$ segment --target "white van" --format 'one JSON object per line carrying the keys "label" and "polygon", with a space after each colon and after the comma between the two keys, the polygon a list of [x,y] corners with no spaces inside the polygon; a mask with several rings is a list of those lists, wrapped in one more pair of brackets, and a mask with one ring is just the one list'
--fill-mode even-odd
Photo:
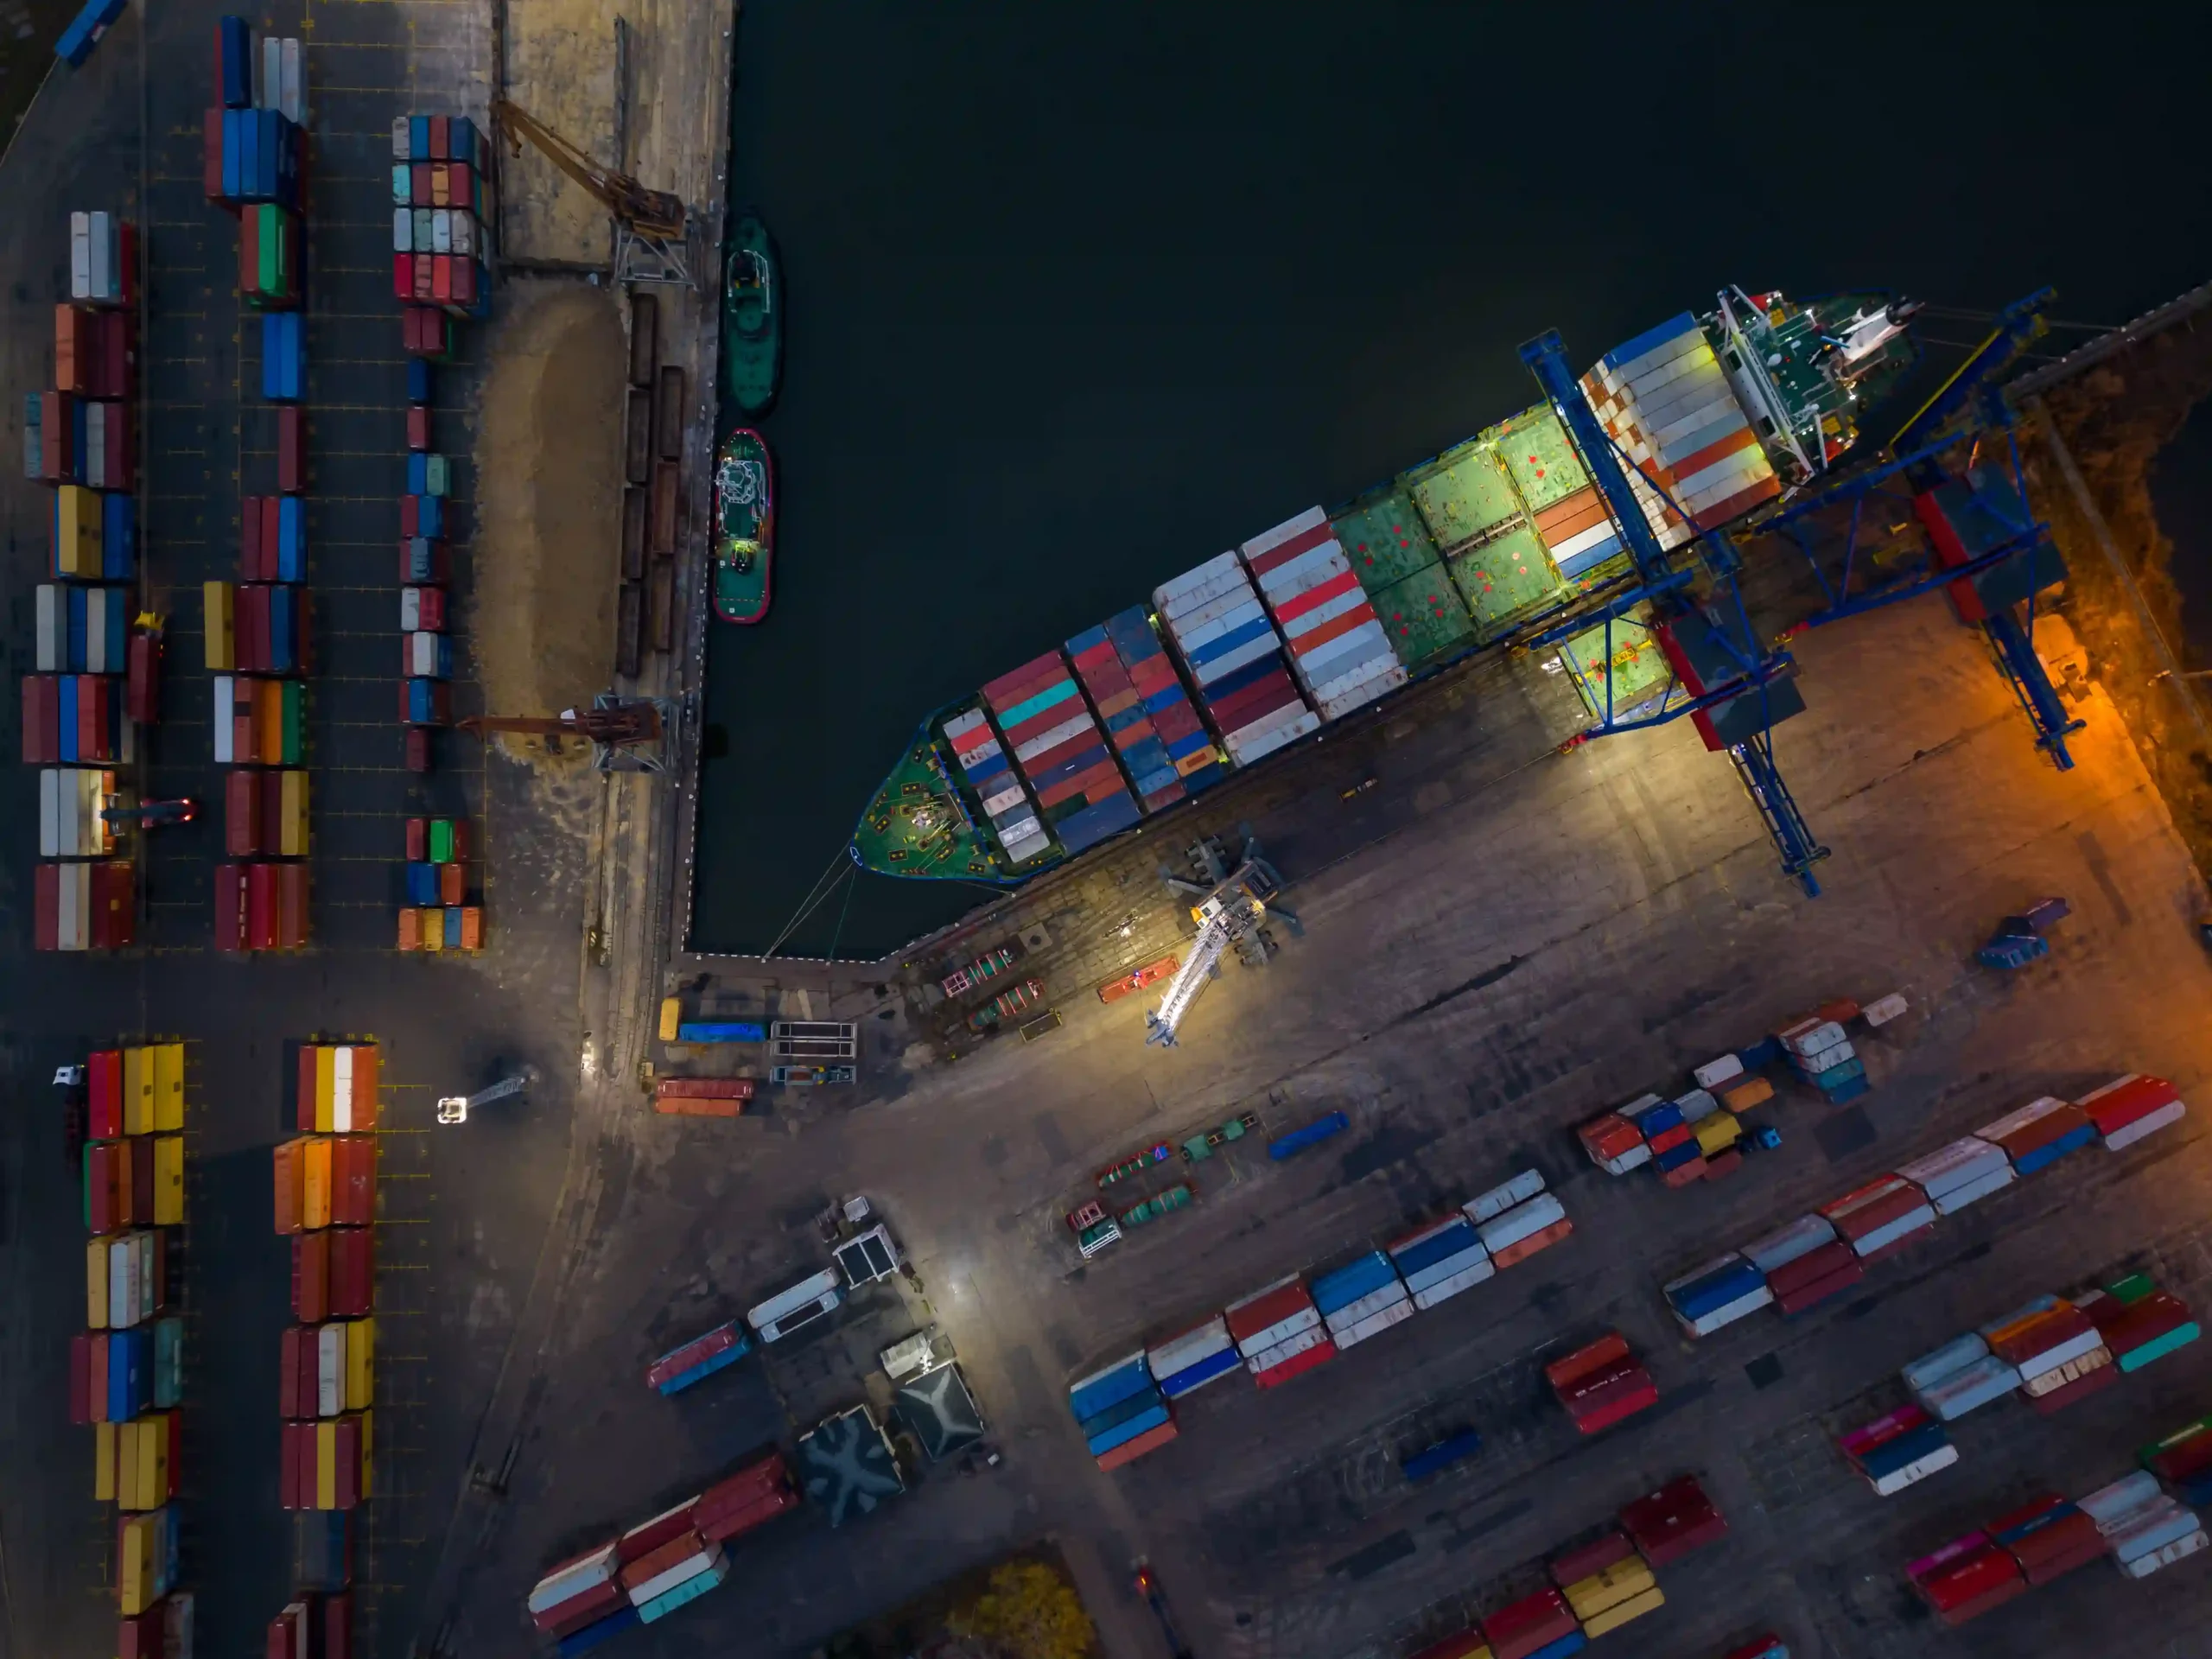
{"label": "white van", "polygon": [[834,1267],[817,1272],[748,1311],[745,1320],[764,1343],[772,1343],[833,1311],[843,1299],[838,1270]]}

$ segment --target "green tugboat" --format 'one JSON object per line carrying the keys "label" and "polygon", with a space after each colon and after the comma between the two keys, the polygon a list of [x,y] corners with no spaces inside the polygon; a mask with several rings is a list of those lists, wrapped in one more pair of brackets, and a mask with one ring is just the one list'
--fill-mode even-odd
{"label": "green tugboat", "polygon": [[774,528],[772,461],[765,440],[753,429],[741,427],[725,438],[719,450],[714,486],[715,537],[712,592],[715,612],[724,621],[742,625],[759,623],[770,607]]}
{"label": "green tugboat", "polygon": [[723,397],[747,416],[760,417],[773,405],[779,385],[782,312],[779,275],[773,245],[765,225],[753,210],[741,208],[732,220],[727,238],[721,326]]}

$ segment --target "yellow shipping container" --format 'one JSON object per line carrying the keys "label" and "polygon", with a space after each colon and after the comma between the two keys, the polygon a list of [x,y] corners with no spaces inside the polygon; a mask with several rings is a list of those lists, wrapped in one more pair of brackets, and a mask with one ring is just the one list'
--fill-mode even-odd
{"label": "yellow shipping container", "polygon": [[316,1452],[316,1476],[314,1508],[327,1510],[335,1509],[337,1500],[336,1475],[336,1423],[324,1421],[315,1425]]}
{"label": "yellow shipping container", "polygon": [[86,1324],[91,1330],[109,1329],[109,1247],[111,1241],[108,1236],[95,1236],[88,1242],[86,1249]]}
{"label": "yellow shipping container", "polygon": [[1771,1099],[1773,1096],[1772,1085],[1764,1077],[1753,1077],[1719,1091],[1719,1098],[1722,1105],[1732,1113],[1741,1113]]}
{"label": "yellow shipping container", "polygon": [[1656,1582],[1649,1566],[1637,1557],[1632,1557],[1565,1587],[1564,1594],[1575,1617],[1585,1624],[1649,1591]]}
{"label": "yellow shipping container", "polygon": [[282,773],[279,833],[279,854],[287,857],[304,857],[308,851],[308,773],[295,770]]}
{"label": "yellow shipping container", "polygon": [[440,907],[419,908],[420,934],[423,950],[435,952],[443,950],[443,911]]}
{"label": "yellow shipping container", "polygon": [[233,594],[232,585],[223,581],[203,582],[205,668],[213,672],[230,672],[235,670]]}
{"label": "yellow shipping container", "polygon": [[302,1225],[309,1230],[330,1225],[333,1142],[327,1137],[309,1137],[302,1143],[301,1164]]}
{"label": "yellow shipping container", "polygon": [[660,1004],[658,1020],[658,1039],[664,1043],[673,1043],[677,1039],[680,1024],[680,1002],[677,997],[671,996],[663,999]]}
{"label": "yellow shipping container", "polygon": [[118,1425],[107,1422],[95,1423],[95,1501],[104,1503],[115,1501],[117,1496]]}
{"label": "yellow shipping container", "polygon": [[1664,1592],[1656,1583],[1639,1595],[1620,1603],[1605,1612],[1584,1621],[1585,1637],[1594,1638],[1618,1629],[1636,1618],[1655,1611],[1664,1604]]}
{"label": "yellow shipping container", "polygon": [[326,1045],[315,1049],[315,1076],[314,1125],[316,1133],[333,1133],[335,1095],[335,1048]]}
{"label": "yellow shipping container", "polygon": [[171,1134],[155,1137],[155,1188],[152,1202],[152,1220],[156,1225],[181,1225],[184,1220],[184,1145],[181,1135]]}
{"label": "yellow shipping container", "polygon": [[169,1433],[168,1413],[154,1413],[139,1420],[136,1467],[136,1487],[138,1502],[136,1507],[145,1510],[156,1509],[167,1502],[169,1495]]}
{"label": "yellow shipping container", "polygon": [[152,1051],[143,1046],[131,1046],[123,1050],[123,1131],[127,1136],[152,1133],[154,1127],[154,1085]]}
{"label": "yellow shipping container", "polygon": [[360,1456],[361,1461],[359,1479],[359,1498],[365,1503],[372,1497],[372,1476],[373,1447],[372,1412],[365,1409],[359,1414]]}
{"label": "yellow shipping container", "polygon": [[1738,1119],[1732,1114],[1724,1112],[1714,1114],[1699,1122],[1694,1127],[1694,1134],[1701,1153],[1707,1157],[1715,1156],[1734,1144],[1740,1137],[1742,1131]]}
{"label": "yellow shipping container", "polygon": [[82,486],[70,484],[59,486],[56,500],[56,543],[54,551],[57,572],[65,576],[97,579],[102,575],[101,503],[99,493]]}
{"label": "yellow shipping container", "polygon": [[152,1050],[153,1126],[154,1132],[181,1132],[184,1128],[183,1082],[184,1071],[184,1044],[178,1042],[155,1046]]}
{"label": "yellow shipping container", "polygon": [[375,1336],[374,1319],[365,1319],[347,1323],[346,1339],[346,1372],[343,1404],[345,1410],[365,1412],[373,1402],[373,1351]]}
{"label": "yellow shipping container", "polygon": [[157,1511],[126,1516],[118,1525],[118,1559],[117,1578],[122,1614],[127,1618],[141,1614],[157,1599],[158,1568],[156,1555],[163,1520]]}

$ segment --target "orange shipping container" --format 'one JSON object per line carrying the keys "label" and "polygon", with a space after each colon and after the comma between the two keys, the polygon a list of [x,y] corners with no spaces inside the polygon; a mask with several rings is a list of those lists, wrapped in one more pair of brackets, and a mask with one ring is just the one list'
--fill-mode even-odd
{"label": "orange shipping container", "polygon": [[405,907],[399,912],[397,928],[397,948],[404,951],[413,951],[421,948],[419,912],[415,907]]}
{"label": "orange shipping container", "polygon": [[483,945],[483,925],[481,906],[465,906],[462,911],[461,945],[465,950],[480,950]]}
{"label": "orange shipping container", "polygon": [[373,1135],[349,1135],[335,1137],[333,1142],[333,1183],[330,1215],[334,1224],[341,1226],[368,1226],[374,1222],[377,1143]]}
{"label": "orange shipping container", "polygon": [[292,1300],[295,1319],[304,1324],[320,1324],[327,1318],[331,1232],[324,1230],[296,1235],[293,1239]]}
{"label": "orange shipping container", "polygon": [[275,1230],[281,1234],[299,1233],[303,1224],[303,1141],[296,1140],[280,1143],[273,1151]]}
{"label": "orange shipping container", "polygon": [[333,1166],[332,1142],[330,1137],[318,1136],[307,1140],[302,1157],[302,1220],[303,1227],[313,1229],[331,1225]]}

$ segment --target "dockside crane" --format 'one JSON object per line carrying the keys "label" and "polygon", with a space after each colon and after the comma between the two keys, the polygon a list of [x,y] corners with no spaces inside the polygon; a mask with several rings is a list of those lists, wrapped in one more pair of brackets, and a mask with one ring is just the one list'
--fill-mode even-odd
{"label": "dockside crane", "polygon": [[[1649,602],[1649,626],[1688,698],[1652,713],[1622,718],[1612,706],[1610,669],[1605,715],[1584,734],[1594,737],[1648,728],[1689,716],[1708,750],[1726,754],[1776,845],[1783,870],[1814,897],[1821,891],[1812,867],[1829,853],[1815,837],[1777,766],[1773,728],[1806,709],[1794,679],[1795,661],[1785,650],[1764,643],[1753,631],[1737,582],[1740,558],[1726,535],[1704,530],[1676,554],[1662,546],[1628,478],[1617,447],[1585,398],[1556,331],[1550,331],[1522,345],[1521,354],[1564,424],[1617,526],[1635,569],[1631,585],[1606,603],[1601,613],[1606,658],[1611,658],[1613,625],[1632,607]],[[1591,630],[1592,618],[1586,613],[1528,642],[1534,648],[1566,642]],[[1694,522],[1656,480],[1644,480],[1687,524]]]}
{"label": "dockside crane", "polygon": [[1233,946],[1246,966],[1264,967],[1275,953],[1278,946],[1265,925],[1272,913],[1295,928],[1297,918],[1280,905],[1281,879],[1262,855],[1257,841],[1247,836],[1240,860],[1232,866],[1218,841],[1207,837],[1189,849],[1197,881],[1165,874],[1170,890],[1196,901],[1190,910],[1200,930],[1184,962],[1164,993],[1160,1007],[1147,1013],[1147,1044],[1169,1047],[1177,1046],[1176,1029],[1206,984],[1216,976],[1220,960]]}
{"label": "dockside crane", "polygon": [[648,188],[627,175],[603,166],[516,105],[504,99],[493,101],[490,115],[494,129],[505,137],[509,154],[518,156],[524,138],[569,178],[600,202],[613,222],[614,245],[612,269],[616,283],[659,283],[691,287],[690,216],[683,201],[672,193]]}
{"label": "dockside crane", "polygon": [[[1805,557],[1823,593],[1825,606],[1791,631],[1824,626],[1942,588],[1959,621],[1982,632],[1997,667],[2031,721],[2036,742],[2062,771],[2073,766],[2065,739],[2083,725],[2068,711],[2033,645],[2037,600],[2066,578],[2064,563],[2049,530],[2030,510],[2012,409],[1998,379],[2049,327],[2044,315],[2053,292],[2045,288],[2004,308],[1986,337],[1899,430],[1878,461],[1756,524],[1753,533],[1781,535]],[[1898,510],[1916,524],[1925,544],[1917,566],[1868,582],[1861,547]]]}
{"label": "dockside crane", "polygon": [[496,733],[575,739],[592,744],[597,766],[602,770],[660,772],[667,764],[661,749],[672,724],[672,706],[663,699],[620,697],[602,693],[590,709],[569,709],[555,716],[475,715],[455,721],[455,729],[480,737]]}

